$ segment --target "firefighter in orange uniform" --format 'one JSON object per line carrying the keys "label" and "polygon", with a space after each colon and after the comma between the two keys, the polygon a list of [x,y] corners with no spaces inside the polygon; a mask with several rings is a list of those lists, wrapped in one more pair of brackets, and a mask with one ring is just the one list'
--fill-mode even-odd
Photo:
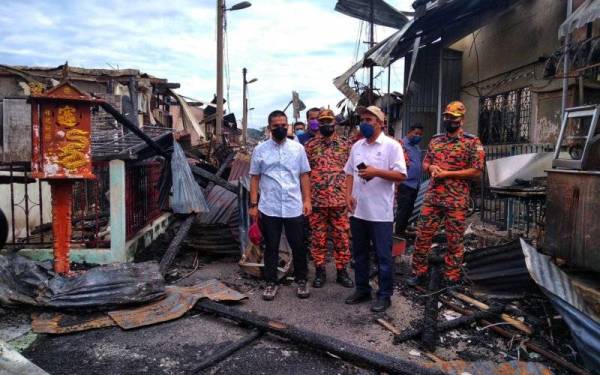
{"label": "firefighter in orange uniform", "polygon": [[470,180],[480,177],[484,168],[485,153],[482,145],[478,137],[464,132],[462,128],[466,109],[463,103],[455,101],[448,104],[443,114],[443,121],[446,132],[433,137],[429,145],[428,150],[423,162],[423,170],[429,172],[431,176],[430,185],[425,197],[417,228],[417,234],[413,259],[413,275],[406,281],[410,285],[416,285],[424,282],[428,269],[427,258],[430,252],[433,238],[439,227],[443,223],[448,244],[447,252],[444,258],[445,264],[444,276],[447,282],[455,283],[461,280],[461,267],[464,250],[463,240],[465,229],[466,212],[470,201]]}
{"label": "firefighter in orange uniform", "polygon": [[330,232],[333,245],[333,251],[337,273],[336,282],[349,289],[355,285],[348,275],[346,267],[351,258],[349,247],[349,231],[350,225],[344,191],[345,185],[345,178],[344,167],[349,155],[351,144],[335,132],[336,119],[332,110],[324,109],[318,114],[319,130],[318,135],[306,142],[305,149],[311,169],[310,175],[313,211],[309,218],[312,235],[311,246],[311,252],[315,265],[315,277],[312,287],[319,288],[323,287],[326,281],[326,273],[325,268],[328,246],[328,235]]}

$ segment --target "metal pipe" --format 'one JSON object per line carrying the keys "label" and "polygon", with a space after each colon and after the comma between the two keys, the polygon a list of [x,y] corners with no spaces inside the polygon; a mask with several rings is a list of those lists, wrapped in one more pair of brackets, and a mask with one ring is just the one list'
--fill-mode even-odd
{"label": "metal pipe", "polygon": [[[562,97],[561,116],[564,116],[565,110],[567,107],[568,87],[569,83],[568,75],[569,65],[569,50],[570,36],[570,32],[567,30],[564,41],[564,52],[563,71],[564,75],[563,80]],[[567,5],[566,18],[568,18],[572,13],[573,0],[568,0]]]}

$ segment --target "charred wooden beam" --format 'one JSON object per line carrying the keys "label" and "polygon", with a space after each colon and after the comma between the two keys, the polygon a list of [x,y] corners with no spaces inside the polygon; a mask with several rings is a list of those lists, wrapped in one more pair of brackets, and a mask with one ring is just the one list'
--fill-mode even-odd
{"label": "charred wooden beam", "polygon": [[[533,334],[532,328],[526,324],[511,316],[503,313],[500,316],[501,319],[519,330],[529,335]],[[466,303],[468,303],[480,309],[481,310],[485,310],[489,309],[489,305],[483,303],[475,299],[464,294],[453,291],[448,292],[454,297]]]}
{"label": "charred wooden beam", "polygon": [[[221,177],[225,171],[231,164],[233,161],[235,157],[235,152],[231,152],[227,157],[221,164],[215,174],[216,177]],[[214,186],[214,182],[211,181],[208,185],[206,189],[207,192],[210,192]]]}
{"label": "charred wooden beam", "polygon": [[197,309],[242,323],[287,339],[310,349],[314,349],[333,354],[346,361],[351,362],[360,366],[364,366],[392,374],[444,374],[439,370],[426,368],[416,363],[369,350],[332,337],[294,327],[279,321],[273,321],[266,317],[243,311],[204,299],[196,305]]}
{"label": "charred wooden beam", "polygon": [[169,245],[167,249],[160,262],[159,267],[160,273],[164,276],[166,272],[172,263],[179,251],[180,247],[187,235],[196,217],[196,214],[190,214],[184,219],[179,228],[177,233]]}
{"label": "charred wooden beam", "polygon": [[255,329],[248,335],[242,338],[238,341],[233,343],[226,346],[221,350],[220,350],[206,358],[190,373],[197,374],[210,367],[222,361],[237,351],[247,346],[263,335],[264,333],[263,331]]}
{"label": "charred wooden beam", "polygon": [[[482,319],[495,317],[503,311],[500,307],[493,307],[488,310],[475,312],[471,315],[464,315],[458,318],[438,324],[437,329],[438,332],[445,332],[477,321]],[[396,345],[409,340],[413,340],[421,336],[423,332],[423,326],[417,328],[404,330],[393,338],[393,343]]]}
{"label": "charred wooden beam", "polygon": [[[568,361],[559,355],[543,348],[534,342],[524,340],[523,345],[526,349],[537,353],[551,361],[578,375],[592,375],[588,371],[577,366]],[[479,323],[501,336],[509,339],[513,339],[514,335],[510,332],[500,327],[485,319],[480,319]],[[471,315],[475,313],[468,309],[459,306],[452,302],[447,298],[441,297],[440,300],[443,304],[456,311],[464,315]],[[415,288],[422,292],[426,292],[423,288],[416,286]]]}
{"label": "charred wooden beam", "polygon": [[438,304],[441,280],[441,267],[443,260],[437,253],[431,255],[428,260],[429,264],[429,278],[428,291],[423,320],[423,327],[421,341],[422,346],[428,351],[434,352],[438,341],[438,332],[437,321],[439,309]]}
{"label": "charred wooden beam", "polygon": [[203,178],[230,191],[237,195],[238,191],[237,187],[226,180],[204,169],[197,166],[190,166],[193,173],[198,176]]}

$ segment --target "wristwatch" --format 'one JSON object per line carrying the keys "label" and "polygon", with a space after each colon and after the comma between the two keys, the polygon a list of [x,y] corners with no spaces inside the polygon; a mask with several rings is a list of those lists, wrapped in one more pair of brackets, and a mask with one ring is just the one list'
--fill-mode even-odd
{"label": "wristwatch", "polygon": [[258,204],[256,203],[250,203],[249,208],[254,208],[258,206]]}

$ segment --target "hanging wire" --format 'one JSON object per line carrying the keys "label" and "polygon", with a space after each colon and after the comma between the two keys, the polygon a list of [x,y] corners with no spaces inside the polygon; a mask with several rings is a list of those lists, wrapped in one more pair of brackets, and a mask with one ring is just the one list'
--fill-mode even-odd
{"label": "hanging wire", "polygon": [[361,39],[363,31],[364,21],[359,21],[358,28],[358,32],[356,44],[355,49],[354,58],[352,64],[352,65],[356,63],[358,60],[358,56],[360,48],[361,43]]}

